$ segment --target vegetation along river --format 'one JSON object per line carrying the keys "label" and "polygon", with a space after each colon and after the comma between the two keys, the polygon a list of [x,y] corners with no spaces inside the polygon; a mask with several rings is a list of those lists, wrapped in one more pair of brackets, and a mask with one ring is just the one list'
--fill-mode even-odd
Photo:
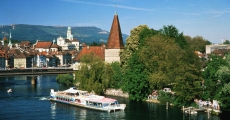
{"label": "vegetation along river", "polygon": [[[199,113],[195,116],[191,116],[183,113],[180,108],[171,106],[168,107],[168,110],[166,110],[166,106],[158,104],[145,102],[135,102],[125,98],[110,96],[106,96],[117,99],[121,103],[125,103],[127,106],[125,111],[111,112],[112,113],[102,112],[96,111],[64,104],[49,101],[50,89],[60,90],[64,90],[70,87],[68,86],[61,85],[56,82],[56,75],[41,75],[37,76],[37,84],[32,86],[31,81],[31,76],[20,75],[22,76],[14,76],[0,77],[0,120],[9,120],[13,119],[22,120],[26,120],[30,119],[37,120],[48,120],[52,119],[63,120],[101,120],[99,119],[108,120],[114,119],[129,120],[191,120],[204,120],[208,119],[207,113]],[[219,120],[224,119],[217,116],[210,114],[209,119],[215,120]],[[11,93],[7,93],[7,90],[11,88],[14,91]]]}

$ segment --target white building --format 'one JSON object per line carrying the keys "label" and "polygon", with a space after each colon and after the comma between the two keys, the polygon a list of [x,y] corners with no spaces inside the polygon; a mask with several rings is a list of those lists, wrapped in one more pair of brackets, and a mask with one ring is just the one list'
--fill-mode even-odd
{"label": "white building", "polygon": [[79,40],[73,38],[72,32],[71,31],[71,27],[68,27],[67,34],[67,35],[66,39],[62,37],[61,36],[57,38],[57,45],[61,47],[63,51],[64,50],[70,50],[77,49],[75,50],[79,51],[79,45],[80,47]]}

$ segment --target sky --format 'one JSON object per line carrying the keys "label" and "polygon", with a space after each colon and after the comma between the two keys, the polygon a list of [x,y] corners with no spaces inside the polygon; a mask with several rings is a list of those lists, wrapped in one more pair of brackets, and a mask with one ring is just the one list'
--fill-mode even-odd
{"label": "sky", "polygon": [[111,25],[116,10],[119,18],[122,33],[130,35],[130,31],[140,25],[148,25],[148,27],[157,30],[161,29],[164,26],[172,25],[185,35],[193,37],[197,36],[201,36],[205,39],[213,43],[221,43],[225,40],[230,40],[230,0],[0,0],[0,25],[21,24],[41,25],[58,26],[94,26],[102,29],[103,30],[110,31]]}

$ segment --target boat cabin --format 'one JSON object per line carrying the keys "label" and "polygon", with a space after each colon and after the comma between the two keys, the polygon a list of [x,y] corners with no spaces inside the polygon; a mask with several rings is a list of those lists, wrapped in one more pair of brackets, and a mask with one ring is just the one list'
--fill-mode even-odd
{"label": "boat cabin", "polygon": [[114,99],[108,98],[103,98],[101,99],[92,99],[86,100],[86,104],[87,106],[102,107],[114,106],[118,105],[118,101]]}

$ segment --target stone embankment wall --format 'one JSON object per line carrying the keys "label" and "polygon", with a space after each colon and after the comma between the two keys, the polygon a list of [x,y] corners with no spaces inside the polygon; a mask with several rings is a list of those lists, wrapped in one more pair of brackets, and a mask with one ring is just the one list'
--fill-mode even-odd
{"label": "stone embankment wall", "polygon": [[107,95],[116,96],[128,98],[129,97],[128,93],[124,92],[120,89],[107,89],[105,93]]}

